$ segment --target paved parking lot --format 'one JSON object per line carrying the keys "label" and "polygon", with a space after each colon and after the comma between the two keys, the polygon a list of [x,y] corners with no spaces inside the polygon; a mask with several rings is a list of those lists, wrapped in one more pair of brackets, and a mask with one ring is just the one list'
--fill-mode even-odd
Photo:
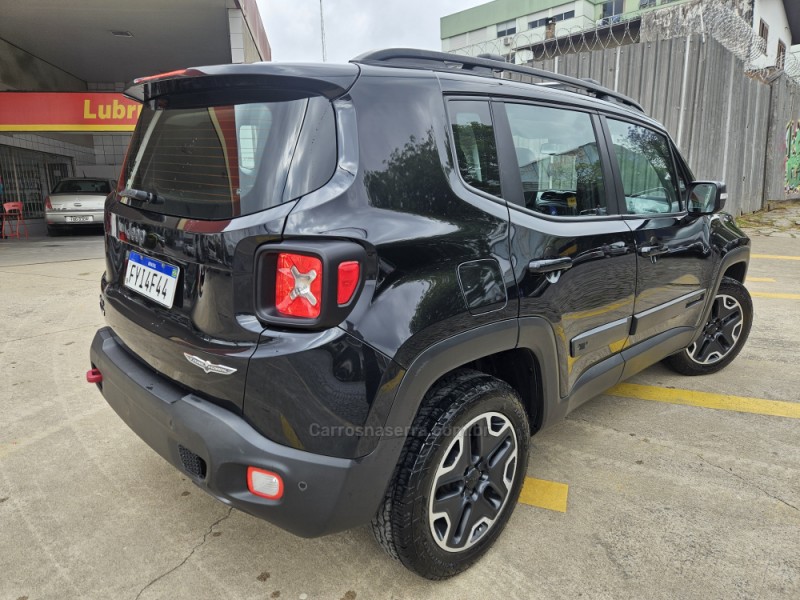
{"label": "paved parking lot", "polygon": [[800,598],[800,253],[800,228],[791,225],[788,236],[756,235],[748,287],[754,295],[755,321],[749,342],[733,365],[718,375],[684,379],[657,365],[580,408],[562,423],[534,437],[525,496],[495,548],[475,568],[452,580],[434,584],[414,576],[380,552],[366,528],[314,540],[300,540],[266,523],[230,509],[206,496],[140,441],[109,408],[95,387],[84,383],[91,337],[104,322],[97,305],[103,246],[101,237],[41,238],[0,244],[0,407],[0,599],[79,598],[118,599],[288,598],[292,599],[453,598]]}

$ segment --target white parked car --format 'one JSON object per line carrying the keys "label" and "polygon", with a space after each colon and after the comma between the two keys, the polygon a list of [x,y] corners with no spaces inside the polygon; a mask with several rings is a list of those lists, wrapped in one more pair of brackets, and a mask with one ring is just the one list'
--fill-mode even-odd
{"label": "white parked car", "polygon": [[104,203],[106,196],[113,190],[113,185],[109,180],[96,178],[67,178],[61,180],[54,188],[52,192],[47,198],[45,204],[45,218],[48,235],[53,235],[60,230],[73,227],[102,226]]}

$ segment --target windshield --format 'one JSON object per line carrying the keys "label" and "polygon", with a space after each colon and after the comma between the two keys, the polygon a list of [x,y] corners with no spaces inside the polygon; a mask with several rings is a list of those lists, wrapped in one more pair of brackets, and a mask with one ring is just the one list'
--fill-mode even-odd
{"label": "windshield", "polygon": [[99,194],[107,195],[111,191],[109,182],[106,180],[84,179],[80,180],[72,180],[66,179],[59,182],[53,190],[52,194],[69,193],[76,193]]}
{"label": "windshield", "polygon": [[155,108],[154,101],[145,105],[132,139],[123,173],[124,187],[153,194],[155,199],[147,204],[147,210],[173,215],[198,219],[226,219],[259,211],[281,202],[288,172],[309,102],[307,98],[280,101],[193,107]]}

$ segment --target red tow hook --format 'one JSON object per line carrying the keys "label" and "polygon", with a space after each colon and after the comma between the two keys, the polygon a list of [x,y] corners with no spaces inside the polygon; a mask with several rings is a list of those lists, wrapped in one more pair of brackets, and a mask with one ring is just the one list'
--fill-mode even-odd
{"label": "red tow hook", "polygon": [[103,378],[102,373],[97,368],[93,368],[86,372],[86,379],[88,383],[92,383],[97,384],[102,382]]}

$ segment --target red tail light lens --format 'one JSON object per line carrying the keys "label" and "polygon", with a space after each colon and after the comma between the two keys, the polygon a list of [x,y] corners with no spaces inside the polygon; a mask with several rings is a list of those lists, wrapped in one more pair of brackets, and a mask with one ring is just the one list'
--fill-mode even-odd
{"label": "red tail light lens", "polygon": [[47,195],[45,202],[45,208],[49,210],[51,210],[53,209],[50,197],[48,196]]}
{"label": "red tail light lens", "polygon": [[360,264],[356,261],[348,261],[340,263],[338,269],[337,292],[337,302],[340,306],[345,305],[350,302],[359,283],[360,277]]}
{"label": "red tail light lens", "polygon": [[322,282],[323,272],[321,259],[313,256],[289,253],[278,254],[275,296],[277,313],[288,316],[314,319],[320,315],[322,302]]}

